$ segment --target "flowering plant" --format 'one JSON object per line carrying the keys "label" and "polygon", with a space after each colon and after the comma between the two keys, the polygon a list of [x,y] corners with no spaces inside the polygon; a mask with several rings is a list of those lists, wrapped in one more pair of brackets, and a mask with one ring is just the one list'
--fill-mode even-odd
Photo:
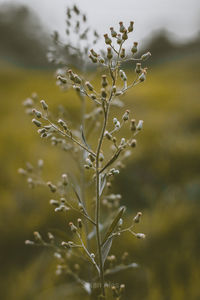
{"label": "flowering plant", "polygon": [[[137,59],[138,43],[134,41],[129,53],[124,46],[135,28],[132,20],[127,28],[123,23],[119,21],[119,33],[112,26],[109,33],[104,35],[106,51],[101,51],[90,49],[89,58],[92,64],[100,66],[101,70],[100,88],[90,80],[85,80],[83,72],[86,68],[86,54],[89,46],[88,41],[89,30],[86,26],[83,32],[81,31],[87,22],[87,17],[75,6],[67,9],[67,36],[72,32],[85,42],[85,47],[73,46],[71,41],[64,45],[60,42],[58,33],[54,33],[54,45],[49,51],[48,56],[50,60],[60,64],[68,62],[70,57],[74,59],[76,65],[79,61],[80,74],[68,67],[58,68],[57,73],[57,82],[64,90],[72,88],[76,91],[81,101],[81,113],[82,117],[80,130],[73,129],[65,118],[54,119],[45,100],[40,101],[40,108],[37,107],[37,99],[35,95],[25,100],[24,105],[29,113],[34,115],[32,122],[36,127],[41,138],[48,139],[55,146],[59,146],[74,158],[80,167],[79,176],[75,181],[66,168],[66,171],[57,183],[46,181],[28,165],[26,169],[19,168],[19,172],[27,177],[28,184],[32,187],[43,184],[47,186],[55,197],[50,200],[50,204],[55,207],[55,212],[66,212],[71,233],[71,239],[64,238],[61,240],[49,232],[47,240],[42,237],[39,232],[34,232],[34,241],[27,240],[26,244],[48,246],[54,250],[54,255],[59,261],[56,272],[57,274],[66,273],[71,275],[85,290],[89,295],[99,295],[100,299],[106,299],[108,291],[106,283],[106,277],[122,270],[137,267],[135,263],[126,264],[126,251],[118,265],[114,255],[109,255],[113,241],[126,232],[139,239],[145,238],[144,234],[135,231],[135,226],[140,220],[142,213],[138,212],[129,226],[123,226],[125,207],[120,206],[121,195],[111,193],[112,181],[118,174],[126,159],[137,144],[136,135],[142,131],[143,121],[130,118],[131,112],[123,108],[121,119],[116,118],[111,111],[113,106],[122,107],[122,102],[118,99],[135,86],[144,82],[146,78],[147,69],[142,67],[141,62],[145,61],[151,56],[150,52],[144,54]],[[129,82],[123,67],[128,63],[135,63],[135,79]],[[123,283],[118,286],[113,285],[111,289],[114,298],[121,299],[125,288]],[[116,137],[127,123],[130,129],[129,138],[121,137],[120,140]],[[99,38],[98,32],[94,31],[94,46]],[[77,263],[72,266],[70,259],[77,256]],[[39,160],[38,167],[41,171],[43,165],[43,160]],[[86,105],[87,98],[90,103],[88,112]],[[86,272],[82,272],[81,267],[84,263]],[[73,211],[77,217],[70,215],[68,211]],[[91,132],[95,138],[90,139]],[[87,196],[93,194],[92,200]]]}

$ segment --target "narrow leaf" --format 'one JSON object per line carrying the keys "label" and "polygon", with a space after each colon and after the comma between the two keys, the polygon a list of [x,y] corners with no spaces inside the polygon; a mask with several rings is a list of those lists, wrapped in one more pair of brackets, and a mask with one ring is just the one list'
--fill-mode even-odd
{"label": "narrow leaf", "polygon": [[122,207],[119,211],[117,215],[114,219],[109,228],[104,239],[102,243],[102,245],[106,242],[109,237],[113,232],[116,228],[120,219],[122,216],[125,210],[125,207]]}
{"label": "narrow leaf", "polygon": [[105,187],[106,181],[106,174],[101,175],[100,173],[100,180],[99,193],[100,197]]}
{"label": "narrow leaf", "polygon": [[108,255],[112,245],[113,237],[109,237],[105,242],[102,247],[102,256],[103,266]]}
{"label": "narrow leaf", "polygon": [[138,266],[138,264],[136,263],[130,263],[132,264],[124,265],[119,265],[111,269],[107,269],[105,272],[105,275],[108,275],[116,273],[122,271],[133,268],[137,268]]}
{"label": "narrow leaf", "polygon": [[85,136],[83,129],[83,127],[81,124],[81,128],[80,126],[82,140],[85,146],[89,149],[90,149],[90,146],[87,144]]}

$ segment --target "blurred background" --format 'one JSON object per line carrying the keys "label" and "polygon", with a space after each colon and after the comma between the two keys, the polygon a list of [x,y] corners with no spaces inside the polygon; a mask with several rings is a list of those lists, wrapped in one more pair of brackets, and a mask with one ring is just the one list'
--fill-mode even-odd
{"label": "blurred background", "polygon": [[[87,15],[89,22],[101,34],[105,33],[111,25],[117,26],[118,21],[122,20],[126,23],[131,20],[135,20],[135,39],[139,41],[140,50],[150,50],[152,54],[151,60],[147,62],[148,69],[148,78],[144,85],[139,86],[127,94],[123,100],[136,117],[144,120],[144,129],[138,140],[138,145],[132,158],[115,183],[114,191],[122,194],[123,198],[122,203],[129,207],[129,219],[139,211],[143,211],[143,218],[138,230],[148,235],[145,241],[136,241],[126,235],[121,242],[122,247],[130,253],[131,260],[139,264],[140,268],[123,273],[123,280],[127,287],[126,299],[169,300],[200,299],[199,281],[200,277],[200,218],[199,214],[200,182],[200,108],[199,93],[200,65],[200,41],[199,28],[200,2],[195,0],[187,1],[161,1],[157,0],[147,1],[103,1],[94,3],[88,0],[75,1]],[[56,29],[64,39],[66,6],[71,5],[73,1],[22,1],[0,1],[0,146],[0,267],[0,299],[18,300],[27,299],[80,299],[70,293],[70,288],[63,278],[61,280],[54,274],[56,262],[50,251],[24,246],[24,240],[32,238],[32,231],[48,232],[52,228],[66,226],[66,219],[54,215],[48,202],[50,196],[45,189],[30,190],[27,185],[17,173],[17,169],[28,161],[36,165],[37,159],[44,158],[46,175],[47,180],[57,178],[61,173],[59,165],[63,166],[63,154],[40,139],[28,116],[24,112],[23,101],[35,91],[41,99],[45,98],[54,110],[60,104],[67,108],[75,121],[79,121],[79,101],[74,99],[74,94],[61,93],[56,85],[54,75],[56,67],[47,61],[47,50],[51,43],[51,33]],[[124,251],[118,245],[113,252],[120,256]],[[132,71],[130,66],[127,71],[131,78]],[[82,299],[88,299],[82,291]]]}

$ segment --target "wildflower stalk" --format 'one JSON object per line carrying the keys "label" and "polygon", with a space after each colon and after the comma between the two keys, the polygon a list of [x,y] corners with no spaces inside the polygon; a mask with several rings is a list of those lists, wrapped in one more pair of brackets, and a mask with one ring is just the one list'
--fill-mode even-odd
{"label": "wildflower stalk", "polygon": [[[58,276],[63,272],[71,274],[82,286],[91,295],[94,289],[93,284],[97,278],[100,285],[101,299],[106,299],[105,276],[129,268],[137,267],[134,262],[126,266],[124,258],[120,265],[116,267],[116,259],[114,255],[108,256],[112,246],[113,239],[127,232],[139,239],[144,239],[145,235],[132,230],[135,224],[139,222],[141,215],[140,211],[134,218],[131,225],[126,228],[122,227],[125,207],[120,207],[121,194],[108,193],[112,183],[110,177],[117,175],[121,166],[123,166],[123,159],[129,156],[130,151],[125,150],[129,148],[135,148],[137,142],[134,137],[142,130],[143,121],[139,120],[137,124],[135,119],[129,120],[129,110],[125,111],[120,121],[114,116],[113,121],[114,127],[108,132],[107,127],[111,105],[115,105],[119,100],[115,98],[124,94],[134,86],[145,81],[147,71],[141,67],[141,63],[136,63],[135,73],[137,77],[128,84],[127,75],[120,67],[123,62],[144,61],[151,56],[150,51],[138,58],[128,58],[123,46],[128,37],[128,33],[133,32],[133,20],[127,30],[121,21],[118,35],[111,26],[111,33],[112,39],[106,34],[104,35],[107,48],[107,55],[100,56],[95,50],[91,48],[89,57],[94,64],[98,63],[107,70],[101,77],[101,91],[96,90],[92,83],[85,80],[83,76],[74,73],[71,69],[65,70],[57,78],[63,89],[71,87],[77,92],[81,103],[81,128],[78,134],[73,135],[74,131],[70,129],[67,121],[60,119],[55,123],[49,118],[48,106],[44,100],[40,101],[43,113],[34,108],[30,112],[34,115],[32,122],[36,126],[41,138],[50,138],[52,145],[58,145],[65,151],[69,151],[77,164],[80,171],[78,180],[79,184],[74,183],[72,177],[68,179],[68,174],[62,174],[61,179],[56,185],[49,181],[45,182],[40,175],[41,161],[39,172],[29,164],[25,170],[20,168],[19,173],[27,177],[28,184],[32,188],[38,185],[46,185],[55,196],[49,203],[55,207],[55,212],[62,212],[75,211],[84,217],[83,221],[78,217],[77,226],[72,222],[68,223],[73,235],[79,239],[79,244],[73,241],[66,241],[66,237],[62,235],[63,240],[58,247],[53,235],[50,235],[50,244],[45,242],[39,233],[35,232],[36,243],[28,240],[27,244],[33,244],[47,246],[56,246],[55,258],[60,259],[57,271]],[[74,270],[69,262],[72,249],[80,255],[84,261],[90,262],[87,266],[88,274],[82,279],[79,273],[80,267],[78,263]],[[101,128],[97,143],[95,153],[90,147],[87,142],[89,134],[94,130],[98,130],[99,123],[97,119],[103,112],[103,118]],[[86,188],[90,186],[95,183],[95,203],[94,214],[89,209],[89,203],[86,199]],[[128,138],[122,137],[119,143],[115,135],[129,122],[131,136]],[[112,153],[104,163],[103,144],[104,138],[110,141]],[[112,287],[113,297],[120,300],[126,285],[122,284],[119,288]],[[108,209],[112,209],[107,223],[106,218],[101,220],[101,213],[103,206]],[[68,25],[70,28],[72,10],[78,17],[80,13],[75,5],[72,9],[68,9]],[[93,110],[86,114],[86,97],[95,104]],[[35,102],[34,97],[23,102],[29,112]],[[97,260],[92,252],[93,243],[89,240],[94,237],[96,238]],[[134,42],[131,51],[133,57],[137,51],[138,42]],[[76,196],[76,204],[69,196],[71,190]],[[89,173],[89,185],[86,184],[86,169]],[[101,229],[106,229],[105,235],[101,236]],[[76,29],[79,30],[80,23],[76,21]],[[56,44],[58,39],[55,35]]]}
{"label": "wildflower stalk", "polygon": [[[96,219],[95,217],[96,223],[96,229],[97,245],[99,257],[100,277],[101,283],[101,287],[102,295],[105,296],[104,279],[104,274],[102,257],[101,244],[100,227],[99,229],[100,217],[100,180],[99,161],[99,157],[103,140],[104,134],[105,132],[108,119],[109,109],[109,101],[106,108],[105,109],[104,102],[102,105],[104,113],[104,120],[102,129],[97,148],[96,155]],[[111,101],[112,96],[112,92],[110,98]]]}

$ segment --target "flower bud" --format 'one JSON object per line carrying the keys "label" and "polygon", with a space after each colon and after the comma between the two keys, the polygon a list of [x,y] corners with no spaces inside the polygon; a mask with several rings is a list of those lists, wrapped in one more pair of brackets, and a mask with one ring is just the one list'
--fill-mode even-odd
{"label": "flower bud", "polygon": [[119,22],[120,27],[119,30],[122,34],[126,29],[123,24],[123,22]]}
{"label": "flower bud", "polygon": [[55,239],[53,234],[50,232],[47,233],[47,234],[50,241],[54,241],[54,239]]}
{"label": "flower bud", "polygon": [[107,131],[106,130],[104,136],[109,140],[111,140],[112,139],[112,135]]}
{"label": "flower bud", "polygon": [[142,61],[146,60],[151,57],[151,54],[152,53],[148,52],[146,53],[141,56],[141,60],[144,60]]}
{"label": "flower bud", "polygon": [[129,110],[126,110],[123,116],[122,115],[122,119],[123,121],[127,121],[129,118],[129,112],[130,114]]}
{"label": "flower bud", "polygon": [[82,221],[79,217],[77,220],[78,227],[81,229],[82,227]]}
{"label": "flower bud", "polygon": [[102,87],[104,88],[108,85],[107,76],[106,75],[102,75]]}
{"label": "flower bud", "polygon": [[125,290],[125,284],[121,284],[120,287],[119,291],[120,293],[121,296],[124,292]]}
{"label": "flower bud", "polygon": [[76,74],[74,76],[74,82],[78,84],[81,84],[81,80],[82,81],[80,77]]}
{"label": "flower bud", "polygon": [[130,143],[130,146],[133,148],[135,148],[137,144],[137,142],[134,138]]}
{"label": "flower bud", "polygon": [[140,219],[142,215],[141,211],[140,213],[139,211],[133,219],[134,224],[135,223],[139,223]]}
{"label": "flower bud", "polygon": [[143,126],[143,120],[139,120],[137,127],[138,132],[139,131],[142,130]]}
{"label": "flower bud", "polygon": [[116,125],[118,121],[117,118],[113,118],[113,123]]}
{"label": "flower bud", "polygon": [[66,130],[67,130],[67,126],[65,122],[61,119],[59,119],[58,122],[58,124],[64,128]]}
{"label": "flower bud", "polygon": [[39,121],[35,119],[32,119],[32,121],[37,127],[41,127],[42,123]]}
{"label": "flower bud", "polygon": [[99,161],[103,162],[102,161],[104,160],[104,156],[103,153],[100,153],[99,157]]}
{"label": "flower bud", "polygon": [[134,23],[133,21],[130,21],[130,24],[128,28],[128,32],[132,32],[133,31],[133,27]]}
{"label": "flower bud", "polygon": [[145,237],[145,234],[141,233],[136,233],[136,237],[139,239],[145,239],[146,235]]}
{"label": "flower bud", "polygon": [[120,56],[122,59],[125,58],[125,48],[122,48],[121,51]]}
{"label": "flower bud", "polygon": [[49,181],[48,183],[47,181],[47,186],[49,187],[51,192],[54,193],[55,193],[57,189],[58,188],[54,185]]}
{"label": "flower bud", "polygon": [[132,54],[134,55],[136,53],[138,49],[137,50],[138,43],[136,42],[134,42],[133,47],[131,49]]}
{"label": "flower bud", "polygon": [[42,107],[44,110],[48,110],[48,106],[46,102],[43,100],[40,101],[40,102],[42,106]]}
{"label": "flower bud", "polygon": [[92,48],[90,51],[91,53],[94,57],[98,57],[98,55]]}
{"label": "flower bud", "polygon": [[59,201],[57,200],[51,199],[49,202],[50,204],[55,206],[59,206]]}
{"label": "flower bud", "polygon": [[104,58],[100,56],[99,55],[98,59],[101,64],[104,64],[105,62]]}
{"label": "flower bud", "polygon": [[66,84],[67,83],[67,79],[66,78],[59,75],[58,74],[57,78],[62,84]]}
{"label": "flower bud", "polygon": [[107,50],[107,57],[109,60],[112,59],[113,55],[112,56],[112,51],[111,47],[108,47]]}
{"label": "flower bud", "polygon": [[122,38],[124,41],[128,39],[127,30],[124,30],[123,35],[122,33]]}
{"label": "flower bud", "polygon": [[71,222],[69,222],[69,225],[72,232],[75,233],[77,232],[77,227]]}
{"label": "flower bud", "polygon": [[112,37],[116,37],[117,36],[117,32],[115,31],[113,27],[110,27],[111,35]]}
{"label": "flower bud", "polygon": [[42,238],[39,232],[35,231],[33,234],[36,241],[41,242],[42,242]]}
{"label": "flower bud", "polygon": [[67,186],[68,184],[68,178],[67,174],[62,174],[62,177],[63,185]]}
{"label": "flower bud", "polygon": [[93,165],[90,159],[88,158],[86,158],[86,162],[89,167],[91,168]]}
{"label": "flower bud", "polygon": [[95,160],[95,157],[90,153],[89,152],[88,157],[91,161],[92,162],[96,161]]}
{"label": "flower bud", "polygon": [[69,75],[70,80],[74,81],[75,77],[75,75],[70,68],[67,72]]}
{"label": "flower bud", "polygon": [[125,138],[122,138],[120,142],[120,146],[124,146],[126,141],[125,142]]}
{"label": "flower bud", "polygon": [[93,55],[89,55],[90,60],[91,59],[93,63],[97,63],[97,58],[92,56]]}
{"label": "flower bud", "polygon": [[131,121],[131,126],[130,127],[131,131],[135,131],[136,129],[136,121],[137,120],[133,119]]}
{"label": "flower bud", "polygon": [[141,63],[137,63],[136,66],[135,70],[136,74],[141,74],[142,72]]}
{"label": "flower bud", "polygon": [[32,112],[34,113],[37,118],[41,118],[42,117],[42,113],[39,111],[35,109],[33,109]]}
{"label": "flower bud", "polygon": [[96,100],[97,98],[95,94],[91,94],[90,96],[92,100]]}
{"label": "flower bud", "polygon": [[101,94],[102,98],[106,98],[107,96],[106,90],[103,88],[101,90]]}
{"label": "flower bud", "polygon": [[109,45],[113,42],[112,41],[108,36],[108,34],[104,34],[105,42],[108,46]]}
{"label": "flower bud", "polygon": [[93,91],[94,89],[90,82],[88,81],[86,82],[85,83],[86,87],[87,85],[88,90]]}
{"label": "flower bud", "polygon": [[117,44],[121,45],[122,41],[121,34],[118,34],[117,37]]}
{"label": "flower bud", "polygon": [[116,86],[115,84],[112,88],[112,92],[115,93],[116,93]]}

